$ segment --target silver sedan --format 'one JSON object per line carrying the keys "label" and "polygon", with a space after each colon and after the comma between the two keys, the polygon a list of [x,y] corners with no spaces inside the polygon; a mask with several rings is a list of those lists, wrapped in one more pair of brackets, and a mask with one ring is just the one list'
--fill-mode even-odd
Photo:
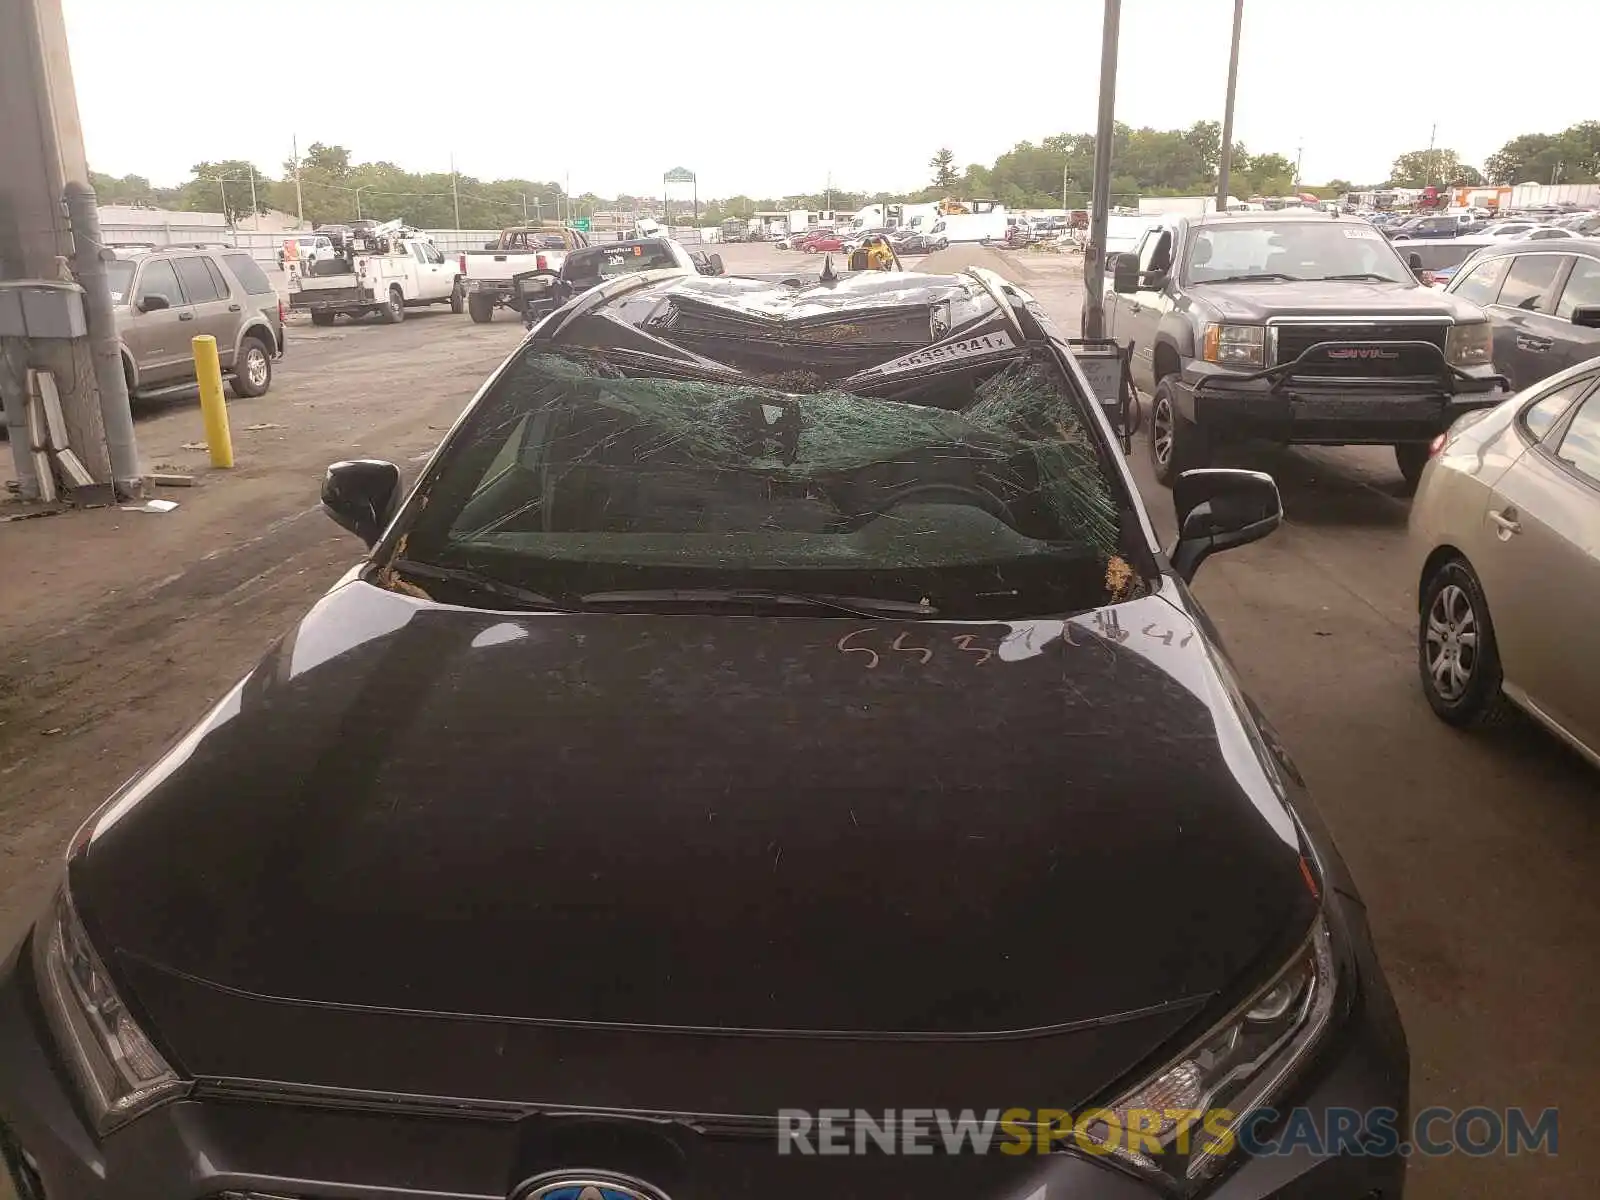
{"label": "silver sedan", "polygon": [[1420,603],[1417,648],[1422,688],[1440,718],[1462,727],[1491,722],[1515,704],[1600,766],[1600,457],[1600,357],[1549,377],[1492,409],[1467,415],[1437,441],[1415,497],[1409,524]]}

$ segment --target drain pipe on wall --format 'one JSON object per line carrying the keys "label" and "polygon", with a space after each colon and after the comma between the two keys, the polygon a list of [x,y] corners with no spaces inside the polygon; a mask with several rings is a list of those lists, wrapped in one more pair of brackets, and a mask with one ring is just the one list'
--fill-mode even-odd
{"label": "drain pipe on wall", "polygon": [[65,185],[64,194],[74,245],[73,270],[84,291],[89,350],[94,372],[114,486],[119,498],[136,499],[143,497],[145,486],[131,414],[131,405],[120,351],[106,263],[115,253],[103,246],[95,192],[85,183],[70,181]]}

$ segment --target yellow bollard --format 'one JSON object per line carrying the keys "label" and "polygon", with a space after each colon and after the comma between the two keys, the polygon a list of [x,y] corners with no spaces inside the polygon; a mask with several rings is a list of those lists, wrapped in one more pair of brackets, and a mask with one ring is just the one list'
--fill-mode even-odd
{"label": "yellow bollard", "polygon": [[216,339],[209,335],[199,335],[192,339],[193,353],[200,396],[200,401],[210,458],[212,467],[231,468],[235,465]]}

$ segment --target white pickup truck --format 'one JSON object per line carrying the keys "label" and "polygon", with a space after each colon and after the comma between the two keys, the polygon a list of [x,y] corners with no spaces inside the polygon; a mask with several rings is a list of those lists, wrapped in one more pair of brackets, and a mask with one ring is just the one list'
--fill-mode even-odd
{"label": "white pickup truck", "polygon": [[556,222],[538,226],[513,227],[502,231],[496,241],[484,250],[460,252],[456,270],[465,281],[466,307],[475,323],[491,322],[496,307],[506,307],[521,311],[521,303],[514,280],[517,275],[537,270],[559,272],[567,252],[590,245],[589,237],[582,232],[565,228]]}
{"label": "white pickup truck", "polygon": [[394,224],[351,237],[344,253],[330,258],[319,258],[306,269],[289,272],[290,311],[310,313],[313,325],[330,326],[340,312],[355,318],[376,312],[386,324],[403,321],[407,308],[446,303],[458,314],[465,306],[465,286],[459,272],[430,239],[416,231]]}

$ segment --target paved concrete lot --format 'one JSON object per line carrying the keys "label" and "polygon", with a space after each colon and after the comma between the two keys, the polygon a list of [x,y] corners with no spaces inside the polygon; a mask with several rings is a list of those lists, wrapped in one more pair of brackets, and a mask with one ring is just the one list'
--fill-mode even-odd
{"label": "paved concrete lot", "polygon": [[[1248,687],[1293,751],[1362,889],[1412,1040],[1414,1105],[1562,1107],[1559,1156],[1414,1161],[1411,1194],[1418,1197],[1592,1197],[1599,1174],[1600,928],[1592,878],[1600,853],[1600,778],[1550,738],[1520,722],[1492,735],[1463,736],[1434,720],[1417,688],[1413,646],[1415,581],[1405,577],[1402,552],[1407,508],[1387,449],[1241,453],[1232,462],[1272,471],[1282,486],[1289,520],[1274,538],[1206,564],[1197,585]],[[0,740],[0,938],[9,943],[53,883],[61,850],[81,818],[222,692],[359,553],[359,544],[317,513],[317,487],[326,462],[345,456],[390,457],[413,471],[521,331],[513,313],[483,327],[441,309],[413,314],[403,325],[298,326],[269,395],[230,405],[239,469],[207,473],[196,405],[180,400],[144,412],[138,426],[148,462],[201,472],[201,487],[162,492],[181,506],[167,515],[96,511],[0,526]],[[1028,286],[1067,331],[1076,332],[1081,291],[1076,261],[1043,254],[1019,256]],[[721,248],[730,270],[818,269],[817,260],[756,245]],[[1131,463],[1165,538],[1173,532],[1169,494],[1152,481],[1144,440],[1136,438]],[[1114,936],[1115,897],[1085,897],[1110,907],[1097,936]]]}

